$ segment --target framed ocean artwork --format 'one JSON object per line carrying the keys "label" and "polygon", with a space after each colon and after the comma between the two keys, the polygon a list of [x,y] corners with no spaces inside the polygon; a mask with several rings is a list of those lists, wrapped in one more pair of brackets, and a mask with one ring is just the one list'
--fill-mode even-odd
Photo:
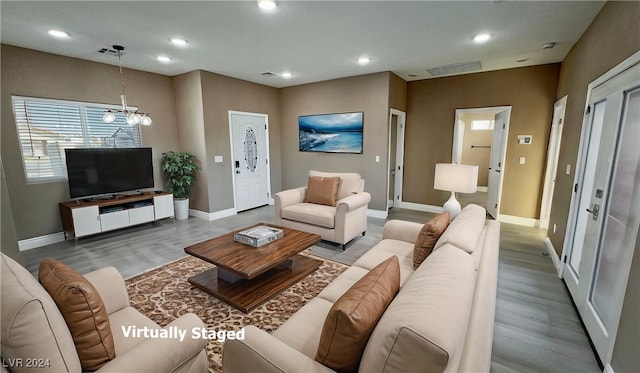
{"label": "framed ocean artwork", "polygon": [[362,154],[363,150],[363,112],[354,112],[350,113],[326,114],[299,116],[299,151],[308,152],[318,152]]}

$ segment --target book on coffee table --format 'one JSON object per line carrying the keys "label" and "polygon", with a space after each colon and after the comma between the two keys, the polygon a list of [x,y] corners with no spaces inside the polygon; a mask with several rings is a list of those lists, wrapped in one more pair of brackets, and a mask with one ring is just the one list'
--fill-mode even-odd
{"label": "book on coffee table", "polygon": [[258,247],[276,240],[283,237],[283,231],[280,229],[262,225],[241,231],[235,234],[234,235],[234,241],[249,245],[254,247]]}

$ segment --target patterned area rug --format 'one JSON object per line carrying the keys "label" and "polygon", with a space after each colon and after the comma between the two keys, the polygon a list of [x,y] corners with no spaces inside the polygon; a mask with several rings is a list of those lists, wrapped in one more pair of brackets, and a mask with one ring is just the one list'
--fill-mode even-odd
{"label": "patterned area rug", "polygon": [[[238,330],[244,326],[253,325],[268,332],[275,330],[300,308],[314,297],[342,272],[346,270],[348,266],[325,259],[320,268],[287,290],[247,314],[236,309],[188,283],[187,278],[215,266],[193,257],[188,256],[171,263],[127,279],[126,283],[131,305],[158,324],[163,327],[183,314],[191,312],[200,317],[207,327],[216,330]],[[222,348],[224,344],[211,339],[207,346],[210,372],[221,372]],[[307,254],[315,258],[320,258]]]}

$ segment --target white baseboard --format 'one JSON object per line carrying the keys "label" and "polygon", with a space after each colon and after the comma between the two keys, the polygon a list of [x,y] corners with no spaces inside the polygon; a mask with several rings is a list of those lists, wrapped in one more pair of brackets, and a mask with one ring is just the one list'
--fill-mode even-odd
{"label": "white baseboard", "polygon": [[405,202],[401,201],[398,207],[413,210],[426,212],[437,213],[441,213],[445,210],[440,206],[436,206],[409,202]]}
{"label": "white baseboard", "polygon": [[545,245],[556,269],[556,271],[559,271],[560,267],[560,259],[549,237],[545,237]]}
{"label": "white baseboard", "polygon": [[388,215],[388,212],[389,211],[368,209],[367,212],[367,216],[375,218],[386,219]]}
{"label": "white baseboard", "polygon": [[477,191],[482,192],[488,192],[488,187],[486,186],[477,186]]}
{"label": "white baseboard", "polygon": [[539,219],[528,218],[503,214],[499,214],[497,221],[519,225],[531,227],[539,227]]}
{"label": "white baseboard", "polygon": [[223,210],[209,213],[198,210],[192,209],[189,210],[189,215],[206,220],[211,221],[235,215],[238,213],[234,207],[229,209]]}
{"label": "white baseboard", "polygon": [[604,369],[603,372],[604,373],[615,373],[613,369],[610,364],[606,364]]}
{"label": "white baseboard", "polygon": [[64,241],[65,237],[63,232],[55,233],[37,237],[21,240],[18,241],[19,251],[24,251]]}

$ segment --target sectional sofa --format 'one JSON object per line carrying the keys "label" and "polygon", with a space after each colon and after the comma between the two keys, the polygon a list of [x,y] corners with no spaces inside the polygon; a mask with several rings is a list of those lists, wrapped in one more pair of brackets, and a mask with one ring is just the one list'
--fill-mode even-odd
{"label": "sectional sofa", "polygon": [[399,260],[400,290],[382,315],[369,338],[359,363],[359,372],[486,372],[490,371],[497,279],[500,225],[494,220],[487,221],[485,209],[476,205],[469,205],[450,224],[437,241],[430,255],[415,270],[413,264],[414,245],[423,225],[404,221],[390,221],[385,224],[382,240],[281,326],[271,334],[252,326],[245,327],[245,340],[226,341],[223,353],[223,372],[332,372],[333,370],[315,360],[325,319],[335,302],[360,279],[380,263],[395,255]]}

